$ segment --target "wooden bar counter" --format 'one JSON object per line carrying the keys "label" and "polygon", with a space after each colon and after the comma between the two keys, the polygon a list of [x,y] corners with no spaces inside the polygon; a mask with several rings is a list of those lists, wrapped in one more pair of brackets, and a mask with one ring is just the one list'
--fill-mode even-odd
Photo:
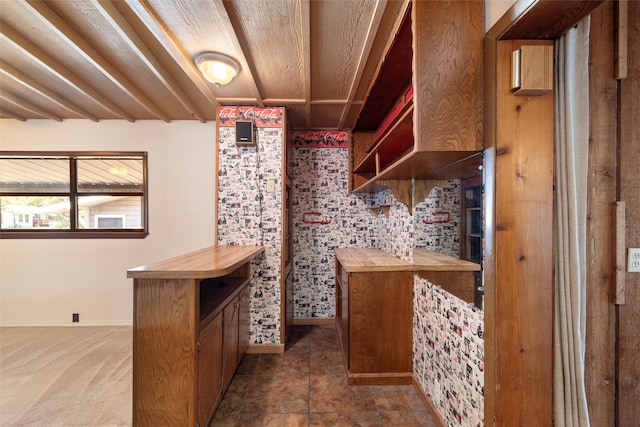
{"label": "wooden bar counter", "polygon": [[250,261],[265,250],[259,246],[218,246],[210,247],[177,257],[128,270],[127,277],[134,279],[133,330],[133,426],[207,426],[248,344],[249,306],[248,286],[252,276]]}
{"label": "wooden bar counter", "polygon": [[413,274],[417,274],[468,301],[473,303],[474,289],[474,274],[480,270],[481,265],[422,249],[414,249],[414,263],[406,262],[379,249],[365,248],[336,248],[335,252],[336,304],[336,325],[347,372],[348,384],[368,385],[393,384],[410,384],[412,380]]}
{"label": "wooden bar counter", "polygon": [[339,248],[335,250],[336,300],[336,325],[347,372],[348,385],[375,385],[412,384],[412,264],[403,261],[378,249]]}

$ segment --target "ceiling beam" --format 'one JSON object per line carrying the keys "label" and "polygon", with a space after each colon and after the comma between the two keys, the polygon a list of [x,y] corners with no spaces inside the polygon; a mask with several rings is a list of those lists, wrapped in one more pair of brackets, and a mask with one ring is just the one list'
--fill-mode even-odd
{"label": "ceiling beam", "polygon": [[152,71],[159,81],[176,99],[186,109],[202,123],[206,123],[206,118],[181,87],[174,79],[161,62],[155,56],[129,23],[110,1],[102,0],[92,0],[90,1],[103,16],[129,45],[134,53],[140,58],[150,71]]}
{"label": "ceiling beam", "polygon": [[195,65],[193,60],[185,51],[182,47],[177,45],[174,37],[166,27],[166,26],[157,15],[148,2],[143,2],[139,0],[126,0],[127,5],[147,28],[152,33],[155,38],[172,57],[185,73],[193,82],[206,99],[213,104],[213,108],[217,109],[219,104],[215,96],[211,90],[210,85]]}
{"label": "ceiling beam", "polygon": [[24,122],[28,121],[27,120],[24,116],[18,114],[8,109],[4,105],[0,105],[0,116],[7,116],[5,117],[11,118]]}
{"label": "ceiling beam", "polygon": [[87,119],[97,122],[100,121],[98,117],[84,110],[68,100],[62,97],[35,80],[27,76],[12,66],[1,60],[0,61],[0,74],[8,77],[24,87],[54,103],[60,107],[73,112]]}
{"label": "ceiling beam", "polygon": [[13,28],[5,22],[0,22],[0,34],[34,61],[38,63],[52,74],[59,78],[79,92],[119,117],[132,122],[134,121],[133,117],[124,111],[100,93],[46,53],[29,41]]}
{"label": "ceiling beam", "polygon": [[358,64],[349,89],[347,101],[344,105],[343,110],[338,123],[338,129],[344,129],[349,112],[352,106],[355,95],[361,80],[369,56],[387,4],[387,0],[378,0],[367,29],[364,33],[367,35],[358,59]]}
{"label": "ceiling beam", "polygon": [[170,122],[169,116],[150,100],[132,83],[104,58],[91,46],[89,42],[72,28],[54,11],[44,2],[29,0],[24,4],[30,6],[29,10],[38,18],[40,22],[61,38],[64,42],[78,53],[89,63],[99,71],[116,86],[141,106],[157,118],[161,119],[166,122]]}
{"label": "ceiling beam", "polygon": [[47,110],[18,97],[12,94],[2,90],[0,90],[0,99],[10,103],[19,107],[23,109],[34,113],[47,118],[60,122],[62,122],[62,117],[54,114]]}
{"label": "ceiling beam", "polygon": [[240,57],[235,59],[240,63],[242,71],[247,75],[246,79],[250,87],[250,90],[254,96],[259,107],[263,107],[264,105],[263,99],[256,83],[256,79],[254,77],[256,71],[252,68],[247,60],[247,55],[237,36],[238,32],[233,26],[227,10],[225,7],[223,0],[214,0],[214,4],[221,17],[223,17],[228,24],[228,28],[225,29],[236,51],[243,53]]}

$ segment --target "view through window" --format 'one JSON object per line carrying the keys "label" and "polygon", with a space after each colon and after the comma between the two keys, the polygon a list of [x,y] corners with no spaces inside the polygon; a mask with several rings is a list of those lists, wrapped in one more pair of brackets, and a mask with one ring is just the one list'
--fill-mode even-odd
{"label": "view through window", "polygon": [[11,152],[1,151],[0,156],[0,214],[1,224],[0,237],[5,238],[53,237],[64,238],[91,237],[144,237],[147,233],[147,182],[146,175],[147,154],[143,152],[119,152],[113,153],[79,152]]}

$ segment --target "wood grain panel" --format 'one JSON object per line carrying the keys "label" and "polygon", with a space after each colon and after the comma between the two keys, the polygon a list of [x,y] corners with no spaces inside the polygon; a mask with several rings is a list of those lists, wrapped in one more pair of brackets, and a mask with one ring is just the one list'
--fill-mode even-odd
{"label": "wood grain panel", "polygon": [[475,297],[475,286],[474,273],[470,271],[422,271],[417,273],[421,277],[426,279],[432,284],[441,288],[447,292],[473,305]]}
{"label": "wood grain panel", "polygon": [[[640,180],[637,175],[640,170],[640,127],[638,121],[640,110],[638,103],[640,96],[640,2],[630,1],[628,5],[628,77],[620,83],[620,146],[619,151],[620,199],[626,202],[626,246],[636,248],[640,247]],[[619,345],[617,402],[618,408],[618,427],[629,427],[637,425],[640,414],[640,351],[640,335],[638,331],[640,323],[640,273],[627,273],[626,282],[626,304],[619,307],[618,340]]]}
{"label": "wood grain panel", "polygon": [[[303,44],[303,27],[300,2],[271,2],[267,5],[263,2],[252,0],[234,0],[225,3],[234,29],[251,67],[255,70],[256,83],[262,97],[266,99],[305,99],[304,50],[310,48]],[[266,14],[265,7],[269,9]]]}
{"label": "wood grain panel", "polygon": [[495,421],[498,426],[531,425],[553,425],[552,397],[553,267],[553,233],[554,93],[528,98],[512,96],[510,89],[511,52],[520,45],[515,41],[498,42],[497,71],[497,116],[501,119],[497,125],[496,155],[496,239],[495,308],[498,318],[495,334],[495,378],[496,382]]}
{"label": "wood grain panel", "polygon": [[224,353],[222,363],[224,384],[229,385],[238,365],[238,349],[239,335],[238,337],[239,325],[238,319],[239,309],[238,299],[236,298],[227,305],[223,311],[223,345]]}
{"label": "wood grain panel", "polygon": [[471,151],[483,148],[483,34],[482,19],[478,19],[483,13],[483,1],[417,1],[413,6],[413,18],[412,27],[414,38],[413,82],[415,105],[415,128],[416,150],[421,151],[452,150]]}
{"label": "wood grain panel", "polygon": [[616,179],[617,158],[612,142],[616,140],[616,84],[612,74],[613,70],[613,5],[610,1],[591,16],[589,72],[590,134],[588,177],[586,247],[586,331],[585,368],[585,384],[590,417],[592,425],[613,427],[615,420],[615,310],[612,304],[612,279],[614,275],[613,242],[612,238],[613,220],[612,206],[616,199],[617,184]]}
{"label": "wood grain panel", "polygon": [[375,374],[412,372],[412,273],[408,271],[402,272],[377,272],[370,274],[361,273],[351,274],[349,282],[349,372],[356,374],[368,373]]}
{"label": "wood grain panel", "polygon": [[[496,26],[508,24],[509,28],[499,37],[503,39],[541,39],[554,40],[565,32],[581,19],[589,14],[602,4],[605,0],[518,0],[512,8],[518,14],[505,13],[504,22],[499,21]],[[511,25],[514,19],[518,20],[516,25]]]}
{"label": "wood grain panel", "polygon": [[[311,73],[316,77],[312,80],[311,93],[322,95],[315,97],[321,99],[347,99],[352,86],[354,74],[344,70],[358,70],[359,63],[368,35],[367,29],[371,23],[376,7],[376,1],[358,2],[348,1],[340,3],[340,13],[336,13],[335,7],[330,2],[310,1],[311,59]],[[363,31],[352,31],[355,27]],[[342,45],[343,49],[335,48]]]}
{"label": "wood grain panel", "polygon": [[222,315],[218,315],[201,331],[199,339],[201,346],[199,361],[199,383],[198,422],[200,426],[207,426],[214,410],[222,398],[222,366],[221,362],[223,354],[222,331]]}
{"label": "wood grain panel", "polygon": [[[197,353],[196,344],[198,299],[197,284],[193,279],[174,280],[154,279],[134,279],[133,351],[133,425],[195,425],[196,418],[197,386]],[[144,304],[136,303],[144,300]]]}

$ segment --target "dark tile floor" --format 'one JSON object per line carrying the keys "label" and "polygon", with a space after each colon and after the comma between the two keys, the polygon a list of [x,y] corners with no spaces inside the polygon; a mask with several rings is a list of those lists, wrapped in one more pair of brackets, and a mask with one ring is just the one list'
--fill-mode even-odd
{"label": "dark tile floor", "polygon": [[210,426],[419,426],[436,427],[413,386],[348,386],[335,328],[331,326],[294,326],[284,354],[249,354],[245,355],[225,395]]}

